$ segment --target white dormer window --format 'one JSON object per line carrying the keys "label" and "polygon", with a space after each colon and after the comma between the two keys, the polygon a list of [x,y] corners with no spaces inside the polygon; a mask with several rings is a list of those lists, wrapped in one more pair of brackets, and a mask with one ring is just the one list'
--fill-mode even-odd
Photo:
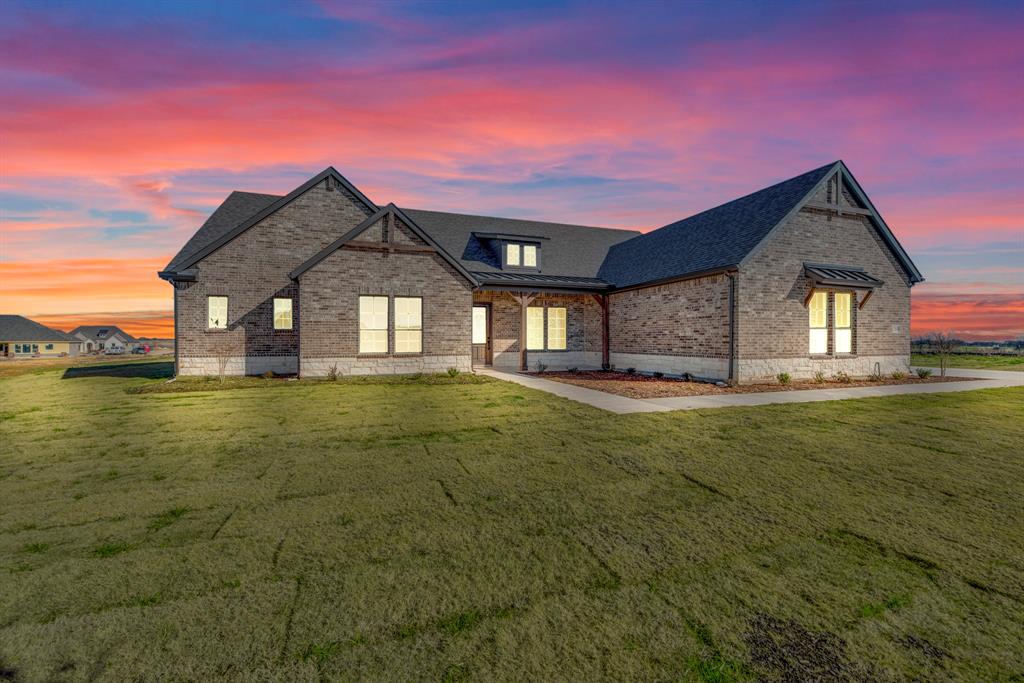
{"label": "white dormer window", "polygon": [[534,269],[539,268],[540,256],[540,247],[536,244],[527,244],[516,242],[505,242],[502,249],[503,259],[503,267],[518,268],[529,268]]}

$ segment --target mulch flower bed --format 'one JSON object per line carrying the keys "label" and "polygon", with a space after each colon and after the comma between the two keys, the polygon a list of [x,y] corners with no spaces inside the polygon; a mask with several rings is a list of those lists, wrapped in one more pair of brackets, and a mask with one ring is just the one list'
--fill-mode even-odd
{"label": "mulch flower bed", "polygon": [[968,378],[931,376],[923,379],[913,375],[898,380],[888,376],[876,380],[863,378],[851,379],[847,382],[841,382],[828,378],[820,384],[811,380],[794,380],[785,385],[777,383],[763,384],[750,384],[720,387],[714,384],[665,377],[657,378],[647,375],[614,371],[581,371],[573,373],[566,371],[555,371],[540,373],[531,373],[543,378],[633,398],[652,398],[768,392],[892,385],[917,384],[963,380]]}

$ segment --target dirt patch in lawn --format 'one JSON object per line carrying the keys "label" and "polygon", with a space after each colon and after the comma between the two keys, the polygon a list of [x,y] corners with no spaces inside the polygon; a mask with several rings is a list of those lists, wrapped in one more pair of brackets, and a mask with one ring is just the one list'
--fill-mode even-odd
{"label": "dirt patch in lawn", "polygon": [[900,379],[885,377],[878,379],[854,379],[844,382],[829,379],[820,383],[812,381],[793,381],[788,384],[750,384],[735,386],[718,386],[714,384],[681,379],[612,371],[587,371],[575,372],[560,371],[536,374],[542,378],[633,398],[655,398],[685,396],[718,395],[851,387],[934,383],[948,381],[963,381],[971,378],[931,376],[923,379],[915,375]]}

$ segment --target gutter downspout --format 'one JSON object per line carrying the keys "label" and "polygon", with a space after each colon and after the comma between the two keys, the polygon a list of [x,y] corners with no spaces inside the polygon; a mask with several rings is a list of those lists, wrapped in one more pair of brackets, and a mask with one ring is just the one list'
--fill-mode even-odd
{"label": "gutter downspout", "polygon": [[736,291],[736,275],[733,271],[727,274],[729,282],[728,310],[729,344],[728,380],[730,384],[737,384],[736,351],[736,335],[735,331],[736,327],[735,313]]}
{"label": "gutter downspout", "polygon": [[179,342],[177,305],[178,303],[178,289],[176,283],[172,281],[173,292],[174,326],[173,324],[174,334],[174,377],[176,378],[179,374]]}

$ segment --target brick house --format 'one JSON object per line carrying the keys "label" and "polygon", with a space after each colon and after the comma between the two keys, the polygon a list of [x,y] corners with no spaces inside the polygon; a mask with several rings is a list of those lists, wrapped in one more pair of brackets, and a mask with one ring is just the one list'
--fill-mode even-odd
{"label": "brick house", "polygon": [[769,379],[784,371],[796,378],[844,371],[854,376],[909,368],[910,287],[924,279],[841,160],[643,235],[633,231],[377,206],[331,167],[284,196],[232,192],[159,275],[174,285],[177,374],[261,374],[268,371],[305,376],[471,370],[475,364],[510,369],[615,367],[745,382]]}

